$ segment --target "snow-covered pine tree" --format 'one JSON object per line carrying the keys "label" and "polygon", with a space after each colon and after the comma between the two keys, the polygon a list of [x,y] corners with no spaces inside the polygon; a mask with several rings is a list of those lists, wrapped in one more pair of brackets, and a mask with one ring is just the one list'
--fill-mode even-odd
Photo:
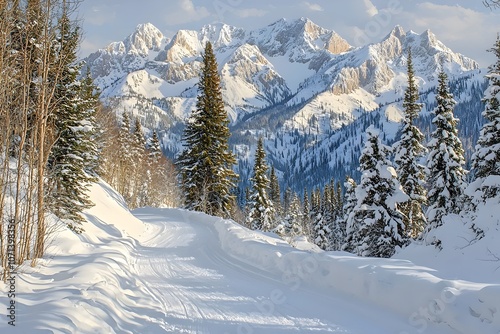
{"label": "snow-covered pine tree", "polygon": [[339,223],[340,227],[343,227],[345,236],[344,242],[340,249],[346,251],[353,253],[355,251],[357,244],[354,239],[358,232],[359,226],[356,221],[351,222],[354,223],[349,226],[349,231],[347,228],[347,223],[350,215],[353,211],[356,206],[357,201],[356,194],[356,182],[350,176],[346,176],[346,180],[344,184],[345,190],[345,198],[343,202],[343,215],[341,220]]}
{"label": "snow-covered pine tree", "polygon": [[162,155],[162,153],[160,141],[158,137],[158,134],[156,130],[154,130],[150,141],[149,150],[149,155],[153,161],[158,161]]}
{"label": "snow-covered pine tree", "polygon": [[274,211],[273,204],[268,195],[269,185],[269,181],[267,177],[267,173],[268,167],[266,161],[266,156],[262,136],[258,140],[257,148],[255,154],[255,160],[252,180],[252,186],[250,194],[249,211],[247,219],[247,226],[249,226],[253,229],[265,231],[269,231],[272,229],[274,222],[273,223]]}
{"label": "snow-covered pine tree", "polygon": [[272,201],[275,213],[275,217],[273,220],[277,222],[283,216],[281,200],[281,192],[279,182],[274,166],[272,168],[271,166],[270,179],[269,197],[271,201]]}
{"label": "snow-covered pine tree", "polygon": [[289,185],[285,190],[283,198],[283,207],[284,215],[286,215],[286,214],[290,208],[291,202],[293,195],[292,189]]}
{"label": "snow-covered pine tree", "polygon": [[486,121],[481,130],[479,138],[472,159],[472,166],[475,180],[471,185],[473,193],[469,194],[474,197],[475,203],[493,198],[498,199],[500,196],[500,35],[498,35],[494,46],[490,51],[494,53],[496,57],[496,63],[489,67],[489,71],[487,76],[489,83],[484,95],[485,109],[482,114]]}
{"label": "snow-covered pine tree", "polygon": [[136,117],[134,123],[133,135],[134,151],[136,151],[136,155],[140,155],[143,154],[146,148],[146,142],[142,128],[139,118]]}
{"label": "snow-covered pine tree", "polygon": [[301,203],[297,193],[293,192],[291,199],[289,208],[287,218],[290,228],[290,237],[294,237],[303,235],[303,228],[302,223],[303,221],[302,216],[302,212]]}
{"label": "snow-covered pine tree", "polygon": [[134,163],[133,150],[134,143],[132,135],[130,132],[130,117],[128,113],[124,112],[122,116],[122,120],[118,137],[118,150],[120,153],[118,157],[117,164],[115,181],[114,185],[120,194],[121,194],[126,198],[130,198],[131,183],[130,181],[132,176]]}
{"label": "snow-covered pine tree", "polygon": [[130,175],[132,190],[131,188],[130,197],[128,203],[131,208],[135,208],[147,205],[148,192],[148,185],[151,181],[151,169],[149,168],[146,150],[146,141],[139,118],[135,117],[134,126],[132,134],[132,151],[131,153],[133,157],[132,162],[133,163],[132,170],[132,174]]}
{"label": "snow-covered pine tree", "polygon": [[230,136],[228,115],[224,108],[217,63],[211,43],[207,42],[204,50],[202,71],[198,85],[199,92],[196,107],[188,121],[184,133],[184,142],[185,148],[179,157],[177,163],[180,170],[181,186],[184,197],[185,207],[192,210],[201,211],[211,215],[228,217],[235,202],[232,190],[236,185],[237,175],[232,169],[236,161],[234,153],[230,151],[228,141]]}
{"label": "snow-covered pine tree", "polygon": [[313,233],[311,224],[310,205],[309,196],[307,188],[305,189],[304,190],[303,199],[302,224],[304,228],[304,233],[306,236],[308,240],[313,240]]}
{"label": "snow-covered pine tree", "polygon": [[319,247],[324,250],[329,250],[331,245],[331,219],[332,217],[331,212],[332,204],[330,200],[330,186],[327,184],[324,189],[322,197],[320,191],[319,193],[320,198],[319,213],[314,221],[313,229],[314,239],[314,243]]}
{"label": "snow-covered pine tree", "polygon": [[84,135],[84,139],[81,143],[85,152],[84,156],[83,156],[86,173],[92,176],[99,175],[100,169],[100,153],[104,145],[103,131],[97,121],[97,111],[101,106],[99,89],[94,83],[89,70],[88,70],[85,75],[80,81],[79,93],[81,101],[80,106],[83,116],[83,125],[87,127]]}
{"label": "snow-covered pine tree", "polygon": [[87,191],[89,184],[95,179],[86,172],[94,168],[93,160],[97,150],[92,141],[92,135],[95,125],[92,120],[86,118],[92,116],[92,109],[96,106],[90,106],[87,101],[83,100],[81,85],[77,78],[80,66],[76,65],[76,55],[79,37],[78,28],[72,27],[69,17],[63,12],[58,25],[57,52],[62,68],[61,78],[55,88],[54,97],[58,107],[53,120],[56,139],[49,154],[47,171],[49,187],[47,203],[55,215],[63,220],[71,230],[81,234],[83,230],[82,223],[84,219],[81,214],[83,210],[93,205],[88,196]]}
{"label": "snow-covered pine tree", "polygon": [[427,202],[425,186],[425,167],[418,162],[427,150],[422,144],[424,137],[422,133],[414,124],[423,105],[417,102],[419,98],[418,87],[414,73],[411,50],[409,48],[407,63],[408,87],[406,88],[403,105],[404,111],[404,117],[402,121],[401,138],[395,145],[395,161],[397,174],[404,191],[410,197],[407,202],[401,204],[400,209],[404,213],[405,232],[410,237],[415,238],[422,232],[426,225],[426,218],[423,211],[423,207]]}
{"label": "snow-covered pine tree", "polygon": [[390,149],[381,143],[379,131],[371,125],[366,131],[366,143],[361,155],[359,170],[362,174],[360,183],[356,190],[356,206],[349,215],[347,225],[347,233],[350,234],[358,226],[356,233],[352,237],[352,242],[358,255],[376,257],[391,257],[395,252],[396,248],[404,246],[407,241],[404,229],[403,214],[398,208],[399,204],[408,200],[408,196],[403,191],[391,162],[388,158]]}
{"label": "snow-covered pine tree", "polygon": [[457,213],[462,209],[466,170],[463,167],[465,163],[463,146],[458,136],[457,124],[459,120],[454,117],[453,110],[456,103],[453,99],[453,95],[449,92],[447,76],[442,68],[438,76],[439,82],[436,95],[437,105],[434,111],[435,116],[432,122],[436,127],[435,131],[431,134],[432,138],[428,144],[429,152],[427,163],[427,167],[429,172],[428,189],[428,201],[429,207],[427,211],[427,218],[428,224],[425,230],[427,231],[442,225],[442,217],[447,214],[452,213]]}

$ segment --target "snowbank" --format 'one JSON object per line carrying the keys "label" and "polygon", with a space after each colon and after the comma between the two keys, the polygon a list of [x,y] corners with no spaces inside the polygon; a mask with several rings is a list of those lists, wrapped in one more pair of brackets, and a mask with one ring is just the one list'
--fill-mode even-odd
{"label": "snowbank", "polygon": [[252,231],[226,220],[218,220],[214,223],[223,247],[227,253],[252,266],[272,272],[283,282],[283,286],[292,289],[302,285],[310,287],[320,288],[323,293],[346,293],[365,302],[374,304],[408,318],[409,324],[415,328],[415,332],[424,332],[430,322],[449,326],[458,333],[471,334],[471,333],[496,334],[500,333],[500,284],[479,283],[441,278],[440,272],[428,267],[419,266],[408,260],[361,258],[340,252],[325,252],[321,253],[298,251],[273,237]]}
{"label": "snowbank", "polygon": [[[131,254],[137,242],[131,235],[138,236],[144,231],[145,225],[131,214],[126,207],[122,198],[107,184],[101,182],[91,187],[90,196],[96,205],[85,214],[88,222],[84,224],[85,232],[78,236],[63,227],[59,229],[47,251],[45,257],[37,261],[37,265],[33,269],[28,263],[20,267],[16,279],[16,316],[15,327],[8,325],[5,310],[1,312],[0,333],[145,333],[157,328],[161,330],[157,323],[156,319],[161,317],[159,302],[151,299],[146,286],[138,280],[132,269]],[[0,281],[0,305],[9,305],[10,301],[7,294],[7,287]]]}

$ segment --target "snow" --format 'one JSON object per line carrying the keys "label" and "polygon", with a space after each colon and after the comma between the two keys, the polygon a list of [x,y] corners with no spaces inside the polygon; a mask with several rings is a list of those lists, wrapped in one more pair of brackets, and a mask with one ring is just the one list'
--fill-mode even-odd
{"label": "snow", "polygon": [[[96,206],[86,212],[85,232],[78,237],[65,229],[59,229],[44,257],[33,268],[25,264],[18,270],[16,292],[16,328],[9,326],[4,318],[0,323],[0,333],[166,333],[371,333],[412,333],[423,332],[433,334],[469,333],[497,334],[500,330],[498,302],[500,298],[499,271],[491,271],[499,263],[485,262],[475,268],[469,280],[449,274],[455,267],[464,267],[452,263],[435,261],[431,248],[415,247],[397,256],[412,257],[416,260],[358,258],[348,253],[319,251],[300,238],[295,241],[300,249],[294,248],[271,233],[251,231],[231,221],[179,209],[161,209],[143,208],[130,213],[119,195],[104,182],[92,186],[90,194]],[[8,305],[7,287],[0,283],[0,304]]]}

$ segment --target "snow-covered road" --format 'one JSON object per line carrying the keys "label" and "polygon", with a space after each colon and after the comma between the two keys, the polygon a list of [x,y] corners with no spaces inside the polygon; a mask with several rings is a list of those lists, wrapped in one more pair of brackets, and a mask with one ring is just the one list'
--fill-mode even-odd
{"label": "snow-covered road", "polygon": [[[135,210],[134,215],[148,225],[148,232],[143,235],[141,243],[138,247],[134,267],[138,277],[154,297],[161,301],[162,311],[165,315],[165,329],[175,333],[306,333],[336,333],[395,334],[415,332],[415,327],[411,327],[407,319],[392,314],[340,292],[333,294],[325,293],[297,277],[280,274],[279,270],[273,271],[260,269],[240,261],[226,252],[222,247],[214,223],[214,218],[178,210],[158,209]],[[425,333],[435,333],[429,330]]]}
{"label": "snow-covered road", "polygon": [[[482,269],[484,282],[471,280],[454,279],[452,271],[417,264],[406,259],[386,259],[362,258],[341,252],[323,252],[304,242],[294,248],[274,235],[249,230],[231,221],[179,209],[138,209],[131,214],[120,195],[101,181],[91,187],[91,197],[96,205],[87,211],[85,232],[78,235],[60,226],[45,255],[34,268],[27,263],[18,269],[15,285],[16,297],[9,297],[8,286],[0,282],[0,306],[4,309],[0,326],[0,333],[156,334],[163,333],[222,334],[273,333],[444,334],[500,334],[500,290],[494,264],[492,273]],[[13,300],[16,306],[15,326],[11,326],[5,313]],[[414,253],[418,261],[422,260],[421,250],[417,248]],[[443,268],[452,269],[448,263]]]}

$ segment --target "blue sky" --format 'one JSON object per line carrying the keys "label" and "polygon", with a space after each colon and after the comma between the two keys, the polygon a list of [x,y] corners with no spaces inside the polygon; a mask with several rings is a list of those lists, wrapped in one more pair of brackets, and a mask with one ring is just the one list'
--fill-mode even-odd
{"label": "blue sky", "polygon": [[440,40],[455,51],[462,53],[478,61],[483,68],[494,62],[494,57],[486,51],[492,47],[497,35],[500,31],[500,9],[492,10],[484,7],[481,0],[450,0],[430,1],[408,0],[223,0],[86,0],[81,2],[78,15],[83,21],[84,38],[80,54],[84,56],[114,41],[120,41],[133,32],[137,24],[149,22],[155,25],[167,36],[173,36],[178,29],[198,29],[207,23],[222,22],[244,28],[257,28],[265,26],[281,18],[292,19],[307,17],[322,27],[334,30],[355,46],[381,40],[397,23],[407,30],[413,30],[419,33],[429,29],[435,33]]}

